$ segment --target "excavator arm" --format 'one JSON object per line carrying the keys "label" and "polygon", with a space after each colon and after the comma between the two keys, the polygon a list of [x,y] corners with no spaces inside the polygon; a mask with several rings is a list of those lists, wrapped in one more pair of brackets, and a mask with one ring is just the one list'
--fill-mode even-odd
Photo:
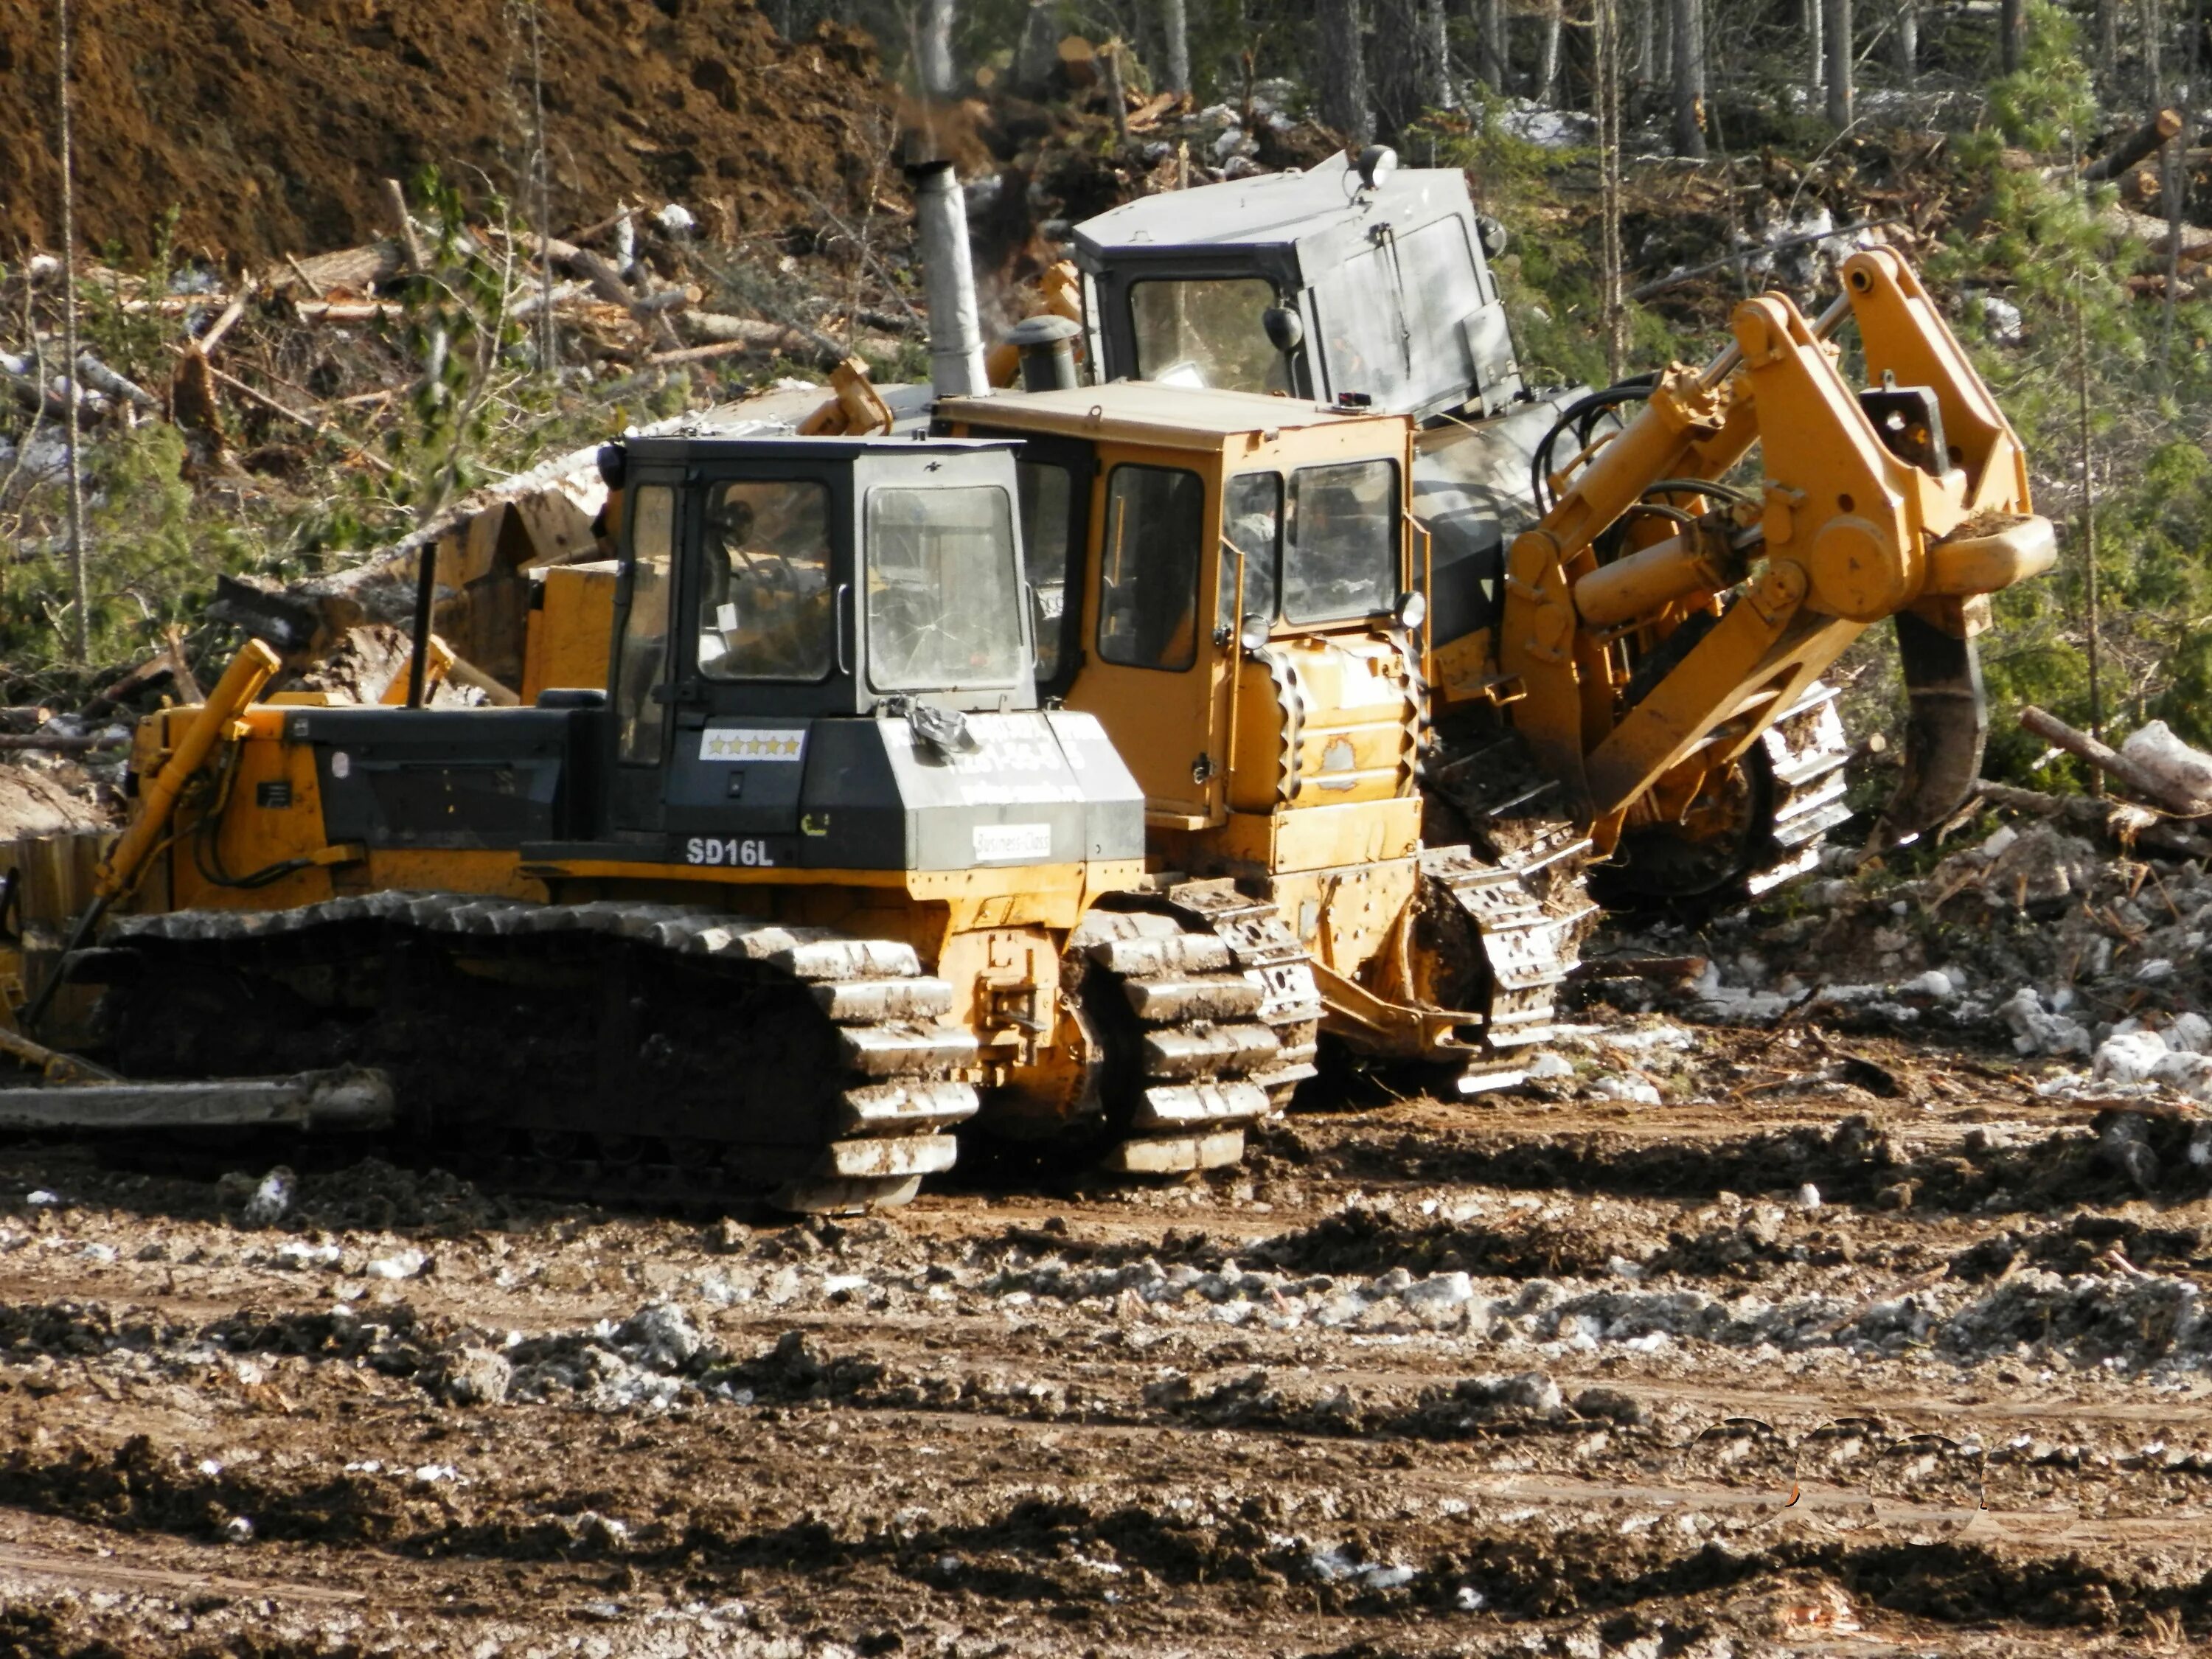
{"label": "excavator arm", "polygon": [[[1889,836],[1915,834],[1954,811],[1978,770],[1985,723],[1972,638],[1986,622],[1989,594],[2048,569],[2056,554],[2052,526],[2032,511],[2024,454],[2014,434],[1913,272],[1893,250],[1875,247],[1845,261],[1843,296],[1816,320],[1778,293],[1746,300],[1732,315],[1733,345],[1705,368],[1670,368],[1625,428],[1583,450],[1555,480],[1557,504],[1509,550],[1497,641],[1499,679],[1514,688],[1513,724],[1607,847],[1639,799],[1685,799],[1684,780],[1729,766],[1871,624],[1896,617],[1912,706],[1905,781],[1884,817]],[[1871,387],[1848,385],[1829,337],[1847,316],[1856,320]],[[1760,477],[1751,483],[1729,479],[1757,445]]]}

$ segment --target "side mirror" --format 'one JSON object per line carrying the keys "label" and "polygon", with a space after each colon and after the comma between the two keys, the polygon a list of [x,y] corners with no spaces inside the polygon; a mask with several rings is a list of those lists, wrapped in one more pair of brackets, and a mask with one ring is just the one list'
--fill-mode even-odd
{"label": "side mirror", "polygon": [[1262,315],[1262,325],[1270,343],[1279,353],[1286,355],[1294,351],[1304,343],[1304,329],[1302,319],[1295,309],[1281,306],[1267,307]]}
{"label": "side mirror", "polygon": [[1494,259],[1501,256],[1510,245],[1510,233],[1501,222],[1486,214],[1477,214],[1476,218],[1478,235],[1482,252],[1486,258]]}
{"label": "side mirror", "polygon": [[1399,159],[1395,150],[1387,146],[1377,144],[1369,146],[1362,151],[1355,165],[1364,188],[1373,190],[1384,184],[1397,168]]}
{"label": "side mirror", "polygon": [[1272,630],[1270,622],[1266,618],[1256,614],[1245,617],[1239,630],[1238,643],[1245,653],[1255,653],[1266,647],[1270,641]]}
{"label": "side mirror", "polygon": [[1408,632],[1419,631],[1425,621],[1428,605],[1425,594],[1416,591],[1402,594],[1395,611],[1398,624]]}

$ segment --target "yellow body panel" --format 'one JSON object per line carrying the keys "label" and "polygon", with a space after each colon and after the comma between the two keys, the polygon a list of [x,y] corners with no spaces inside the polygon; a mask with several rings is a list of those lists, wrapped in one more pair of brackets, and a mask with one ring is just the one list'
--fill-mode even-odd
{"label": "yellow body panel", "polygon": [[520,699],[525,705],[533,704],[541,691],[555,688],[605,688],[607,684],[615,604],[619,581],[619,563],[612,560],[553,568],[544,574],[538,602],[529,613],[525,669]]}

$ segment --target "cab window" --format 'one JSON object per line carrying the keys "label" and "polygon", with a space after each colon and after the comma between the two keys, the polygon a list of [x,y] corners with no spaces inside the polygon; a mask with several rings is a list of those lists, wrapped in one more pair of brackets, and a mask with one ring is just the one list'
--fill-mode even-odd
{"label": "cab window", "polygon": [[1058,670],[1063,653],[1073,482],[1066,466],[1025,460],[1016,463],[1022,539],[1031,597],[1036,673],[1040,682],[1049,681]]}
{"label": "cab window", "polygon": [[1109,663],[1161,670],[1187,670],[1196,659],[1197,604],[1206,495],[1199,474],[1176,469],[1127,465],[1116,467],[1109,478],[1105,518],[1097,645],[1101,658]]}
{"label": "cab window", "polygon": [[1237,475],[1231,479],[1225,490],[1215,629],[1232,636],[1239,615],[1237,588],[1241,558],[1243,587],[1241,616],[1259,616],[1272,623],[1276,615],[1278,552],[1282,516],[1283,483],[1279,474],[1265,472]]}
{"label": "cab window", "polygon": [[867,507],[866,623],[870,684],[881,691],[943,690],[1012,684],[1021,665],[1021,599],[1010,504],[1005,489],[990,485],[927,489],[879,489],[869,494]]}
{"label": "cab window", "polygon": [[1304,467],[1292,475],[1290,528],[1283,562],[1283,615],[1293,623],[1343,621],[1387,611],[1395,605],[1399,592],[1401,547],[1398,467],[1388,459]]}
{"label": "cab window", "polygon": [[653,695],[663,682],[665,669],[674,543],[675,493],[669,486],[648,485],[635,489],[629,512],[630,538],[629,599],[615,676],[619,758],[628,763],[658,763],[660,758],[665,706]]}
{"label": "cab window", "polygon": [[715,681],[819,681],[829,674],[835,659],[835,598],[831,582],[829,490],[812,480],[747,480],[720,484],[711,493],[706,511],[696,620],[699,672]]}
{"label": "cab window", "polygon": [[1255,392],[1286,392],[1290,389],[1284,357],[1267,337],[1263,314],[1278,301],[1273,285],[1262,278],[1147,279],[1132,285],[1130,304],[1140,380]]}

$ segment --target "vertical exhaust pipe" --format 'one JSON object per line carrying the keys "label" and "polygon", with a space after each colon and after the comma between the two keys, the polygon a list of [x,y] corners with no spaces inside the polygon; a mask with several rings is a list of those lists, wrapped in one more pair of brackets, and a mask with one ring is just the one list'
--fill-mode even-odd
{"label": "vertical exhaust pipe", "polygon": [[986,395],[989,392],[963,198],[951,161],[940,160],[918,163],[907,169],[914,187],[929,323],[933,389],[939,397]]}

